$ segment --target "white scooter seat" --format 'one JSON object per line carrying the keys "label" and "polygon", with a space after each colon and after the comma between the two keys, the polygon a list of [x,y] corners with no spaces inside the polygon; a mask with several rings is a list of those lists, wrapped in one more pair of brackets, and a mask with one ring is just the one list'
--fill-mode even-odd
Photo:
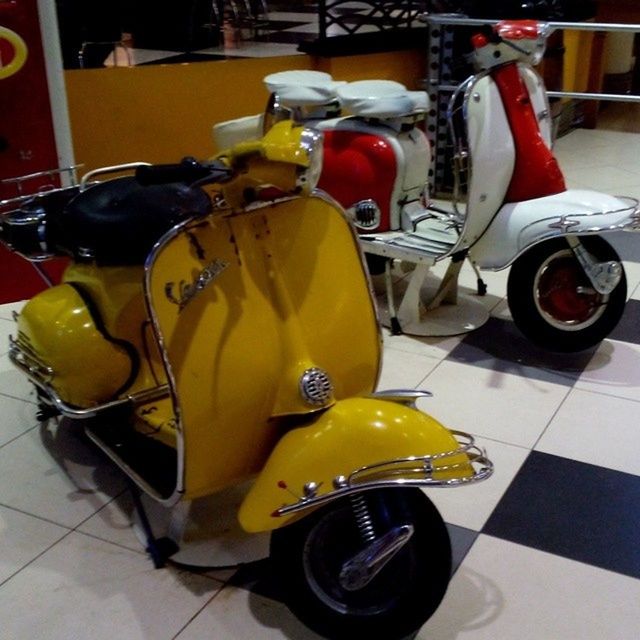
{"label": "white scooter seat", "polygon": [[429,102],[427,93],[423,91],[410,91],[402,84],[394,81],[384,80],[364,80],[347,83],[337,88],[337,94],[344,108],[354,115],[362,117],[375,118],[393,118],[406,116],[427,111]]}
{"label": "white scooter seat", "polygon": [[279,100],[282,105],[290,107],[319,106],[325,105],[337,99],[337,88],[346,83],[334,81],[331,75],[323,72],[310,70],[288,70],[267,75],[263,80],[269,92],[277,94]]}

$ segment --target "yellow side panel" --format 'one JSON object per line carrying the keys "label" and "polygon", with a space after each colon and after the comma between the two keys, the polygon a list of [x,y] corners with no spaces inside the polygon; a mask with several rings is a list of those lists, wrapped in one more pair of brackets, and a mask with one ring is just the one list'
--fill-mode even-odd
{"label": "yellow side panel", "polygon": [[[340,476],[347,476],[361,467],[399,458],[430,455],[455,451],[459,445],[450,432],[433,418],[417,410],[388,401],[362,398],[351,398],[338,403],[320,416],[314,424],[290,431],[278,444],[267,464],[241,506],[239,517],[241,525],[249,532],[265,531],[283,526],[297,516],[277,517],[272,514],[277,509],[297,502],[296,496],[303,497],[305,484],[313,482],[319,485],[319,496],[333,491],[333,480]],[[464,453],[442,460],[442,465],[457,464],[465,465],[469,462]],[[433,473],[436,479],[450,479],[450,472],[445,470]],[[468,465],[468,477],[474,473]],[[456,475],[464,475],[458,468]]]}
{"label": "yellow side panel", "polygon": [[[297,387],[302,371],[314,365],[327,371],[334,382],[337,398],[370,392],[377,382],[380,348],[378,328],[365,275],[350,225],[332,205],[316,197],[280,203],[237,216],[211,216],[176,236],[159,251],[150,272],[150,291],[159,330],[166,348],[179,403],[184,452],[186,498],[203,495],[259,471],[277,436],[274,415],[278,413],[303,413],[315,410],[303,402]],[[193,295],[194,284],[206,269],[217,274]]]}
{"label": "yellow side panel", "polygon": [[52,386],[65,402],[80,407],[89,407],[114,398],[115,393],[128,379],[131,369],[131,362],[124,349],[106,340],[97,328],[83,300],[73,288],[63,284],[43,291],[29,301],[22,310],[17,321],[19,343],[38,359],[53,370]]}
{"label": "yellow side panel", "polygon": [[131,387],[125,391],[129,394],[166,383],[165,371],[153,336],[148,323],[148,317],[143,294],[144,268],[140,266],[108,267],[98,267],[93,263],[79,264],[71,263],[64,273],[64,281],[79,283],[87,292],[99,310],[101,319],[110,335],[116,338],[125,340],[135,348],[140,358],[140,368],[137,376]]}

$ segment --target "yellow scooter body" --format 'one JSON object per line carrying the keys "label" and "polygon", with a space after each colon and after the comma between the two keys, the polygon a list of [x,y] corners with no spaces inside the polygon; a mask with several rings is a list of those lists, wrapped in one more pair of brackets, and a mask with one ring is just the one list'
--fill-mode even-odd
{"label": "yellow scooter body", "polygon": [[[180,474],[176,491],[187,498],[199,497],[250,477],[261,470],[279,437],[301,416],[322,411],[334,401],[371,393],[377,382],[380,363],[381,339],[368,281],[355,234],[339,207],[322,195],[258,205],[249,211],[219,213],[190,223],[167,234],[148,262],[146,288],[151,316],[164,352],[177,418],[177,444]],[[310,404],[300,391],[301,379],[309,369],[322,369],[333,383],[333,396],[319,405]]]}
{"label": "yellow scooter body", "polygon": [[[278,443],[267,463],[242,504],[239,514],[240,523],[247,531],[256,532],[276,529],[308,513],[305,503],[312,504],[311,497],[319,501],[340,489],[342,483],[365,490],[385,482],[421,480],[425,478],[424,466],[414,458],[425,455],[430,461],[429,478],[444,486],[447,482],[472,479],[474,470],[466,453],[459,448],[459,443],[451,432],[430,416],[412,407],[379,398],[350,398],[339,401],[310,424],[290,431]],[[287,512],[288,506],[299,509]]]}
{"label": "yellow scooter body", "polygon": [[62,284],[50,288],[33,297],[23,308],[17,319],[17,340],[23,350],[44,373],[43,377],[63,402],[81,409],[90,408],[113,400],[125,393],[129,394],[165,383],[164,370],[149,323],[143,292],[143,266],[99,267],[92,263],[77,264],[73,262],[65,271]]}

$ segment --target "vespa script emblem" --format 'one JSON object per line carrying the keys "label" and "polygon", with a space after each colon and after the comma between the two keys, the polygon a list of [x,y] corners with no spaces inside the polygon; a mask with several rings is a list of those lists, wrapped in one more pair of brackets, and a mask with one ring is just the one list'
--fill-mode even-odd
{"label": "vespa script emblem", "polygon": [[168,300],[172,303],[178,305],[180,312],[197,295],[201,292],[228,267],[229,263],[216,258],[201,271],[192,283],[187,283],[183,280],[178,284],[179,294],[177,297],[174,292],[175,282],[169,282],[165,284],[165,294]]}

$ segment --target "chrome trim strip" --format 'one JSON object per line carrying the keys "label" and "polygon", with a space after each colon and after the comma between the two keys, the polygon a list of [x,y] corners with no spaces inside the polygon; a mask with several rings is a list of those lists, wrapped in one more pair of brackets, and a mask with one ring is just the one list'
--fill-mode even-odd
{"label": "chrome trim strip", "polygon": [[415,407],[416,402],[419,398],[434,397],[431,392],[424,390],[389,389],[387,390],[378,391],[368,395],[367,397],[371,398],[384,400],[413,407]]}
{"label": "chrome trim strip", "polygon": [[83,191],[86,187],[87,182],[89,182],[89,179],[97,175],[116,172],[133,170],[139,167],[146,166],[151,166],[150,163],[144,162],[131,162],[117,165],[101,167],[88,172],[81,177],[80,184],[80,190]]}
{"label": "chrome trim strip", "polygon": [[169,385],[162,385],[158,387],[137,392],[112,401],[88,408],[79,408],[69,404],[62,399],[49,383],[55,374],[54,370],[39,363],[24,352],[16,343],[12,341],[9,353],[9,357],[13,365],[21,371],[31,382],[44,391],[52,406],[58,410],[62,416],[78,419],[94,417],[104,411],[130,403],[135,404],[142,404],[165,397],[169,395]]}
{"label": "chrome trim strip", "polygon": [[[361,467],[352,472],[348,477],[340,476],[333,480],[334,490],[319,496],[313,492],[303,490],[301,498],[294,504],[284,505],[271,514],[275,517],[281,517],[293,514],[305,509],[322,505],[335,499],[363,491],[393,487],[451,487],[472,484],[486,479],[493,474],[493,465],[482,448],[476,445],[473,437],[467,433],[451,430],[461,446],[455,450],[433,455],[400,458]],[[458,476],[445,480],[438,480],[433,477],[434,472],[451,472],[471,464],[473,476]],[[468,463],[435,466],[434,461],[441,461],[465,453],[468,457]],[[423,478],[406,477],[414,474],[424,474]],[[320,486],[319,482],[313,486]]]}

